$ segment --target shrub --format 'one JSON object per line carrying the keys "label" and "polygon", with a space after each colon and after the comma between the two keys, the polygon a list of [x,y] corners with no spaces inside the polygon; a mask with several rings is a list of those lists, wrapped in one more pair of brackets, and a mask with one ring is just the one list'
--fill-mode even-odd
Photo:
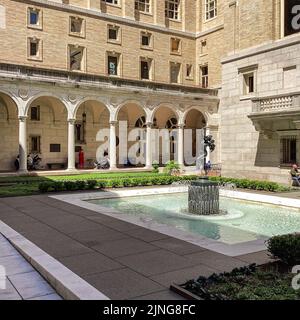
{"label": "shrub", "polygon": [[180,167],[178,163],[175,161],[174,160],[167,162],[167,163],[164,169],[164,173],[166,173],[170,175],[175,175],[179,173],[180,171]]}
{"label": "shrub", "polygon": [[278,183],[266,181],[253,180],[243,179],[230,178],[220,177],[210,177],[210,180],[213,181],[219,182],[220,184],[229,183],[235,184],[238,188],[254,190],[265,191],[275,192],[282,191],[288,191],[291,189],[290,188],[283,186],[279,185]]}
{"label": "shrub", "polygon": [[300,264],[300,232],[295,234],[291,234],[279,236],[275,236],[267,241],[267,246],[269,251],[275,259],[279,259],[283,262],[289,266],[294,266]]}
{"label": "shrub", "polygon": [[51,183],[45,182],[41,183],[40,183],[38,187],[39,187],[39,191],[42,193],[46,193],[50,191],[51,185]]}
{"label": "shrub", "polygon": [[106,181],[99,181],[95,183],[97,184],[97,186],[101,189],[107,188],[106,187],[107,184]]}
{"label": "shrub", "polygon": [[125,187],[129,187],[133,185],[132,179],[123,179],[123,186]]}
{"label": "shrub", "polygon": [[79,180],[77,181],[76,182],[76,189],[78,190],[82,190],[86,189],[86,181]]}
{"label": "shrub", "polygon": [[156,161],[154,161],[152,165],[153,168],[152,172],[155,173],[159,173],[159,163]]}
{"label": "shrub", "polygon": [[49,184],[51,184],[54,191],[57,192],[64,191],[65,189],[64,183],[61,181],[57,181],[55,182]]}
{"label": "shrub", "polygon": [[112,180],[111,187],[114,188],[120,188],[124,186],[123,181],[120,179],[114,179],[116,180]]}
{"label": "shrub", "polygon": [[97,185],[97,181],[95,180],[87,180],[87,189],[92,190],[93,188],[94,190]]}
{"label": "shrub", "polygon": [[74,191],[79,189],[77,189],[77,185],[76,181],[65,181],[64,184],[66,190],[69,191]]}

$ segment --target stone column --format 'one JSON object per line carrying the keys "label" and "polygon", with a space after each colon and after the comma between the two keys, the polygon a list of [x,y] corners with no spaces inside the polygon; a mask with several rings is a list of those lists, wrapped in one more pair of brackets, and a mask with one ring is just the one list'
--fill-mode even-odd
{"label": "stone column", "polygon": [[26,119],[27,121],[27,116],[19,116],[19,172],[22,173],[26,173],[27,171],[27,126]]}
{"label": "stone column", "polygon": [[75,121],[77,120],[73,119],[68,119],[68,171],[72,171],[76,170],[75,165]]}
{"label": "stone column", "polygon": [[110,170],[113,170],[117,168],[116,159],[116,129],[117,121],[111,121],[110,124],[110,140],[109,138],[110,144],[109,156],[110,160]]}
{"label": "stone column", "polygon": [[152,139],[152,123],[150,122],[147,123],[146,141],[146,168],[148,169],[152,168],[152,143],[151,145]]}
{"label": "stone column", "polygon": [[178,127],[178,163],[182,169],[184,166],[184,126],[183,124],[179,124]]}

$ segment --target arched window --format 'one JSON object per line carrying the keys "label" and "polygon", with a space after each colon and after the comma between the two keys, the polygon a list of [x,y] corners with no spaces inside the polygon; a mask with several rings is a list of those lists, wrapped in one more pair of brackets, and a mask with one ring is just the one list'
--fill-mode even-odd
{"label": "arched window", "polygon": [[136,122],[135,127],[138,128],[145,128],[146,126],[146,120],[145,116],[143,116],[139,118]]}
{"label": "arched window", "polygon": [[171,118],[167,121],[166,126],[165,128],[168,129],[176,129],[177,127],[178,122],[176,118]]}

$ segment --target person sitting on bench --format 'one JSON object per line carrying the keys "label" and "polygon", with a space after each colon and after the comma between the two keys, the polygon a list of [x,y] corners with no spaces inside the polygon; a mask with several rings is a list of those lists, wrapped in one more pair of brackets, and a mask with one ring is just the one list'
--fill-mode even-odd
{"label": "person sitting on bench", "polygon": [[292,167],[292,168],[290,172],[292,179],[292,180],[296,182],[299,187],[300,185],[300,173],[298,169],[298,165],[296,164],[295,163]]}

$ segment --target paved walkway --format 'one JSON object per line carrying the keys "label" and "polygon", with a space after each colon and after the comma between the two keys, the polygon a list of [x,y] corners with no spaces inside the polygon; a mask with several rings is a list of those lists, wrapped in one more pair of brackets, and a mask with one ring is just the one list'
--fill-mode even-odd
{"label": "paved walkway", "polygon": [[[1,270],[0,279],[0,300],[61,300],[61,298],[54,290],[40,275],[13,247],[0,233],[0,272]],[[5,275],[1,274],[5,269]]]}
{"label": "paved walkway", "polygon": [[153,300],[182,299],[168,290],[171,283],[182,283],[187,280],[203,275],[207,276],[215,272],[229,271],[235,267],[240,267],[254,262],[261,263],[268,261],[267,252],[263,252],[232,258],[156,232],[91,211],[44,196],[33,196],[29,197],[7,198],[0,199],[0,219],[20,233],[106,295],[112,299],[148,299]]}

